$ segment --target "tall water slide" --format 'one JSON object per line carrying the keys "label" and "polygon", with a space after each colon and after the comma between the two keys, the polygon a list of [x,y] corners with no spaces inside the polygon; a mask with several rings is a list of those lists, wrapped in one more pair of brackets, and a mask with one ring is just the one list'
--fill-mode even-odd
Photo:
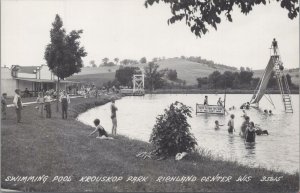
{"label": "tall water slide", "polygon": [[261,99],[265,93],[269,80],[270,80],[273,69],[274,68],[276,59],[278,59],[279,56],[278,55],[274,55],[270,57],[268,64],[263,74],[263,75],[260,80],[259,86],[250,102],[252,104],[258,104]]}

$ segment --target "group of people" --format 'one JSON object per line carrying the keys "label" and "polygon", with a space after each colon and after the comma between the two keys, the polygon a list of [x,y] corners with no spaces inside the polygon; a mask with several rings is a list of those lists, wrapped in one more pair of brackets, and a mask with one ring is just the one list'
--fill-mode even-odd
{"label": "group of people", "polygon": [[[245,110],[243,110],[243,114],[242,117],[244,118],[244,122],[242,124],[239,134],[243,139],[244,137],[245,142],[250,143],[254,143],[255,141],[255,136],[258,135],[267,135],[269,134],[267,130],[263,130],[258,126],[260,125],[255,125],[253,121],[250,122],[250,118],[247,114]],[[227,125],[228,127],[228,133],[232,134],[235,130],[234,122],[235,116],[236,115],[232,114],[230,116],[230,120],[229,120]],[[220,128],[220,126],[224,126],[225,125],[221,125],[217,119],[215,122],[215,130],[219,130]]]}
{"label": "group of people", "polygon": [[[38,93],[38,98],[37,96],[36,103],[39,105],[35,107],[38,111],[41,117],[44,117],[44,111],[46,111],[46,118],[51,118],[52,115],[51,110],[51,102],[53,101],[53,97],[49,91],[46,91],[44,96],[42,92]],[[24,107],[22,100],[21,93],[20,89],[15,89],[15,94],[13,100],[13,105],[16,111],[17,123],[20,123],[22,118],[22,113],[21,113]],[[70,103],[70,98],[67,92],[66,91],[62,91],[60,95],[59,102],[60,100],[62,112],[62,117],[63,119],[67,119],[68,115],[68,106]],[[7,94],[3,93],[1,97],[1,109],[2,119],[6,119],[7,103]]]}
{"label": "group of people", "polygon": [[[46,91],[44,96],[42,92],[38,93],[38,98],[37,96],[36,103],[39,105],[35,107],[38,111],[41,117],[44,117],[44,111],[46,111],[46,118],[51,118],[52,115],[51,110],[51,103],[53,100],[54,102],[53,97],[49,91]],[[21,112],[24,106],[23,105],[20,88],[15,90],[15,95],[13,99],[13,105],[15,109],[17,117],[17,123],[21,123]],[[61,91],[59,101],[61,104],[62,115],[62,119],[67,119],[68,117],[68,107],[70,103],[70,98],[69,94],[65,91]],[[111,103],[111,108],[112,130],[112,135],[116,135],[117,133],[117,118],[116,113],[118,109],[115,105],[115,100],[113,99]],[[108,137],[107,133],[104,128],[100,125],[100,120],[98,119],[94,119],[94,124],[96,128],[90,135],[91,135],[98,131],[98,137],[96,138],[111,139],[111,137]],[[2,120],[6,119],[7,103],[7,94],[3,93],[1,97],[1,110]]]}
{"label": "group of people", "polygon": [[[217,102],[217,105],[220,106],[225,106],[223,104],[224,100],[223,102],[220,96]],[[205,105],[209,105],[208,102],[208,96],[205,96],[204,101],[203,105],[204,104]]]}

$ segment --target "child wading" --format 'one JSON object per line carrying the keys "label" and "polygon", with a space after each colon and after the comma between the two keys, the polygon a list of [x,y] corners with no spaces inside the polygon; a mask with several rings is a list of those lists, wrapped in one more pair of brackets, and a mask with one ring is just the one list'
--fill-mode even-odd
{"label": "child wading", "polygon": [[60,100],[62,107],[62,119],[67,119],[68,104],[70,103],[70,98],[68,94],[67,95],[66,91],[63,91],[62,96],[61,94]]}
{"label": "child wading", "polygon": [[217,120],[215,122],[215,130],[219,130],[221,125],[222,127],[223,125],[219,124],[219,121]]}
{"label": "child wading", "polygon": [[247,128],[246,127],[245,136],[245,142],[250,143],[256,142],[255,141],[255,135],[256,137],[255,127],[253,122],[250,122]]}
{"label": "child wading", "polygon": [[231,118],[228,123],[228,131],[229,133],[233,133],[234,129],[234,118],[235,118],[234,114],[230,114],[232,115],[230,116]]}
{"label": "child wading", "polygon": [[117,131],[117,124],[116,111],[118,110],[116,106],[115,105],[115,100],[112,100],[111,109],[111,117],[113,126],[112,127],[112,135],[116,135]]}
{"label": "child wading", "polygon": [[90,136],[96,132],[98,131],[98,135],[97,138],[104,139],[113,139],[112,137],[108,137],[108,135],[104,128],[100,125],[100,120],[98,119],[96,119],[94,120],[95,130],[88,135]]}

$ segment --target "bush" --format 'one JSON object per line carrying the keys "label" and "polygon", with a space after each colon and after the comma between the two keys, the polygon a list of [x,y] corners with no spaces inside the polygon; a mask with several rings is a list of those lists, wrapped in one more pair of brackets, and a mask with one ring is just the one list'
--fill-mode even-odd
{"label": "bush", "polygon": [[154,126],[152,133],[150,137],[150,141],[154,146],[154,152],[158,155],[169,156],[173,156],[178,153],[185,152],[190,152],[195,149],[195,147],[197,144],[195,137],[190,132],[190,126],[187,122],[187,117],[191,117],[191,107],[189,107],[177,101],[171,104],[168,109],[165,109],[163,115],[159,115],[156,119],[156,123]]}

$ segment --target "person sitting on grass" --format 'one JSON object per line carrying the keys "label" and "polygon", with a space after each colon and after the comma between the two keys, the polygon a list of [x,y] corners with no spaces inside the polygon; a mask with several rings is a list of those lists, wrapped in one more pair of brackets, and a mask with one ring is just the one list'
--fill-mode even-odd
{"label": "person sitting on grass", "polygon": [[104,139],[113,139],[111,136],[110,138],[104,128],[100,125],[100,120],[98,119],[96,119],[94,120],[95,130],[88,135],[90,136],[94,134],[94,133],[98,131],[98,136],[95,138]]}
{"label": "person sitting on grass", "polygon": [[224,126],[225,125],[220,125],[217,119],[215,122],[215,130],[219,130],[220,128],[220,126]]}

